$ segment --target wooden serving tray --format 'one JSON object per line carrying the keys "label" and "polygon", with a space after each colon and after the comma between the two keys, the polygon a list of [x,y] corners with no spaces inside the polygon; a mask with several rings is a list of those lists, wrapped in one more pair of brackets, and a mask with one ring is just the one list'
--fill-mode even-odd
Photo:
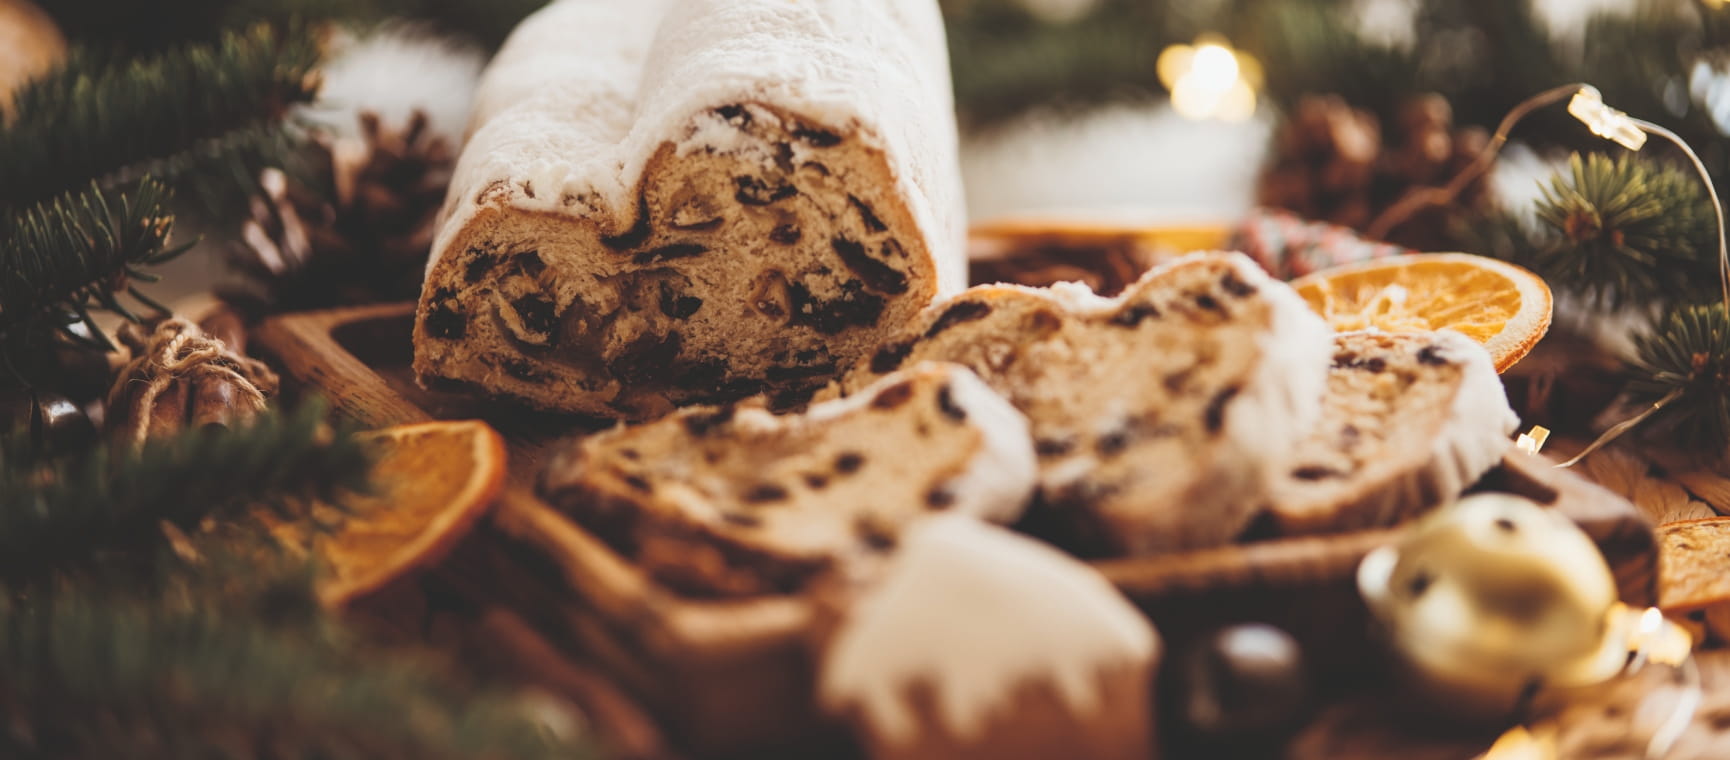
{"label": "wooden serving tray", "polygon": [[[282,369],[289,388],[323,393],[342,417],[372,428],[432,419],[484,418],[507,436],[513,481],[488,522],[455,553],[468,564],[453,582],[504,601],[555,645],[579,657],[583,652],[651,710],[685,746],[703,754],[761,753],[767,748],[809,748],[833,736],[812,710],[809,632],[815,611],[803,597],[772,597],[735,601],[692,600],[663,589],[605,544],[535,497],[531,487],[548,444],[557,437],[591,432],[608,423],[556,415],[419,388],[410,373],[412,304],[389,304],[278,316],[260,326],[253,335],[253,349]],[[1093,566],[1148,613],[1173,651],[1221,624],[1254,620],[1281,626],[1300,640],[1312,668],[1333,691],[1350,689],[1374,668],[1366,612],[1355,588],[1355,567],[1366,553],[1397,538],[1397,529],[1278,539],[1180,554],[1093,562]],[[1649,525],[1628,502],[1541,458],[1515,452],[1477,488],[1518,493],[1566,512],[1588,532],[1610,560],[1626,603],[1645,606],[1654,600],[1655,556]]]}

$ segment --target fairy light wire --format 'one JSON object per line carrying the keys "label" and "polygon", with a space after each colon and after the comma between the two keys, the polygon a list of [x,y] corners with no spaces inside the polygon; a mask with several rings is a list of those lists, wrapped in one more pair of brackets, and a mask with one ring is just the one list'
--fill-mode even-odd
{"label": "fairy light wire", "polygon": [[[1705,165],[1688,143],[1671,130],[1651,122],[1629,116],[1603,104],[1595,88],[1581,86],[1580,95],[1596,102],[1596,110],[1590,114],[1583,114],[1570,107],[1570,112],[1588,124],[1594,133],[1638,150],[1639,143],[1629,144],[1611,134],[1630,127],[1665,139],[1680,149],[1695,169],[1706,188],[1715,217],[1718,233],[1718,252],[1722,301],[1726,314],[1730,316],[1730,240],[1727,236],[1724,212],[1713,181]],[[1556,466],[1563,468],[1570,467],[1640,424],[1681,396],[1684,389],[1678,386],[1641,413],[1608,429],[1574,457]]]}
{"label": "fairy light wire", "polygon": [[[1730,316],[1730,235],[1727,231],[1723,207],[1709,171],[1692,147],[1676,133],[1660,125],[1633,117],[1604,103],[1599,91],[1587,83],[1574,83],[1549,89],[1529,97],[1517,105],[1503,118],[1483,151],[1445,186],[1412,191],[1372,221],[1365,231],[1370,238],[1383,239],[1393,230],[1423,208],[1451,204],[1469,184],[1487,172],[1506,143],[1513,127],[1535,110],[1569,98],[1568,111],[1597,135],[1634,151],[1642,149],[1647,134],[1663,138],[1681,150],[1705,185],[1717,223],[1721,295],[1725,313]],[[1556,467],[1571,467],[1663,409],[1682,395],[1682,388],[1676,388],[1639,414],[1608,429],[1578,454]],[[1534,449],[1543,445],[1534,440]]]}
{"label": "fairy light wire", "polygon": [[1679,148],[1692,164],[1704,183],[1714,212],[1718,230],[1719,255],[1722,295],[1726,313],[1730,315],[1730,241],[1727,237],[1724,211],[1715,187],[1707,168],[1690,145],[1674,132],[1657,124],[1636,118],[1624,116],[1629,122],[1645,132],[1665,138]]}
{"label": "fairy light wire", "polygon": [[1372,239],[1385,240],[1391,231],[1425,208],[1450,204],[1475,180],[1489,170],[1507,141],[1513,128],[1533,111],[1575,96],[1583,90],[1597,91],[1584,83],[1574,83],[1546,90],[1528,98],[1517,105],[1503,118],[1486,146],[1468,167],[1463,170],[1443,188],[1425,188],[1409,193],[1374,219],[1366,228],[1366,235]]}
{"label": "fairy light wire", "polygon": [[1681,683],[1681,688],[1674,707],[1657,729],[1647,744],[1644,755],[1645,760],[1658,760],[1667,756],[1679,741],[1697,713],[1703,700],[1703,679],[1697,659],[1690,654],[1679,666],[1678,676]]}

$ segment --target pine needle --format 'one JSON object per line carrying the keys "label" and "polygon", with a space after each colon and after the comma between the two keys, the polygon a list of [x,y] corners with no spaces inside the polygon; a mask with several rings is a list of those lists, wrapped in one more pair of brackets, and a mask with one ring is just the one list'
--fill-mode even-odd
{"label": "pine needle", "polygon": [[[29,358],[21,355],[39,348],[29,340],[58,332],[77,341],[97,341],[98,348],[111,348],[89,316],[91,310],[106,309],[130,316],[130,311],[117,299],[131,280],[152,280],[142,269],[161,263],[183,252],[186,246],[168,247],[174,219],[168,208],[172,198],[165,185],[147,179],[131,194],[108,194],[93,186],[78,192],[69,192],[13,214],[0,214],[0,338],[17,363]],[[80,322],[86,329],[78,333],[69,328]]]}
{"label": "pine needle", "polygon": [[0,756],[78,758],[452,758],[594,758],[587,748],[562,746],[528,718],[522,702],[458,687],[425,662],[398,654],[358,651],[333,631],[277,626],[198,599],[135,599],[76,586],[44,598],[18,600],[0,596]]}
{"label": "pine needle", "polygon": [[135,451],[102,446],[80,458],[39,466],[21,452],[0,450],[0,580],[42,578],[58,571],[80,568],[117,555],[130,558],[148,557],[164,544],[160,528],[163,523],[191,533],[204,520],[239,518],[255,505],[271,505],[286,517],[299,517],[311,508],[311,500],[337,503],[343,494],[365,488],[371,460],[359,441],[344,432],[332,433],[323,427],[323,404],[307,404],[293,413],[269,412],[243,427],[192,430]]}
{"label": "pine needle", "polygon": [[250,177],[257,170],[234,171],[235,162],[245,162],[278,141],[275,132],[294,104],[310,101],[316,95],[318,50],[306,33],[260,26],[224,35],[217,43],[185,46],[147,59],[116,63],[87,52],[75,52],[61,68],[29,84],[15,96],[16,118],[0,128],[0,209],[26,207],[95,182],[108,187],[134,182],[148,170],[170,181],[195,174]]}
{"label": "pine needle", "polygon": [[1559,174],[1543,192],[1536,215],[1547,229],[1542,241],[1530,250],[1525,262],[1553,285],[1581,294],[1598,303],[1614,307],[1644,304],[1666,305],[1709,302],[1721,297],[1712,210],[1698,175],[1673,165],[1625,153],[1613,159],[1600,154],[1571,156],[1567,173]]}
{"label": "pine needle", "polygon": [[1653,416],[1649,424],[1671,433],[1683,448],[1719,452],[1730,446],[1730,322],[1721,303],[1687,306],[1672,311],[1650,334],[1636,338],[1637,358],[1631,368],[1635,376],[1628,388],[1630,399],[1639,404],[1652,404],[1680,388],[1681,394]]}

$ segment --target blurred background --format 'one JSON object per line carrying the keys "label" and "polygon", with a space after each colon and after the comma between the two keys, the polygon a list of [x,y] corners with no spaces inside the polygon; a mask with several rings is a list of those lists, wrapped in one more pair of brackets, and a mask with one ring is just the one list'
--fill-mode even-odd
{"label": "blurred background", "polygon": [[[1570,81],[1591,82],[1616,107],[1672,127],[1690,141],[1717,177],[1730,170],[1730,61],[1725,54],[1726,15],[1719,0],[945,0],[969,207],[975,221],[1051,215],[1161,224],[1234,223],[1259,204],[1290,209],[1305,218],[1361,227],[1409,188],[1443,181],[1467,161],[1508,109],[1535,92]],[[430,133],[454,152],[475,73],[518,20],[541,4],[536,0],[186,0],[178,2],[58,0],[42,3],[43,23],[13,23],[12,87],[31,67],[65,55],[66,43],[92,58],[142,58],[262,22],[314,30],[321,41],[323,92],[294,109],[294,121],[354,136],[357,111],[377,112],[386,131],[402,130],[417,107],[430,115]],[[1492,177],[1464,199],[1471,208],[1527,213],[1540,184],[1573,149],[1606,149],[1558,108],[1536,113],[1518,129]],[[200,251],[169,265],[170,298],[206,289],[223,276],[222,251],[248,242],[238,228],[259,160],[219,172],[202,172],[197,184],[236,180],[195,194],[199,212],[181,217],[180,234],[202,233]],[[1447,218],[1405,228],[1397,241],[1422,248],[1510,245],[1449,232]],[[13,20],[33,16],[28,0],[0,0]]]}

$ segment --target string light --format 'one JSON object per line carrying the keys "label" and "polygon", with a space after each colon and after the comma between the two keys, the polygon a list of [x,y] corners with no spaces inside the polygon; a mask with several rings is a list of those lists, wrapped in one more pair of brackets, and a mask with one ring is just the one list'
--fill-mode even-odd
{"label": "string light", "polygon": [[1627,114],[1604,104],[1598,91],[1590,87],[1582,87],[1571,99],[1568,106],[1569,113],[1587,125],[1594,134],[1617,143],[1630,150],[1637,151],[1643,147],[1647,139],[1646,135]]}
{"label": "string light", "polygon": [[[1569,112],[1586,124],[1593,133],[1614,141],[1631,150],[1639,150],[1645,143],[1644,134],[1665,138],[1679,148],[1697,171],[1706,188],[1716,218],[1719,241],[1720,274],[1723,305],[1730,314],[1730,241],[1727,237],[1723,208],[1710,174],[1694,150],[1679,135],[1659,125],[1633,117],[1604,104],[1596,88],[1581,84],[1569,105]],[[1644,412],[1609,429],[1577,456],[1557,466],[1568,467],[1642,422],[1680,396],[1683,389],[1677,388],[1653,404]],[[1629,138],[1638,133],[1638,139]]]}
{"label": "string light", "polygon": [[1218,119],[1228,121],[1242,121],[1253,117],[1256,105],[1256,90],[1260,83],[1261,69],[1253,57],[1234,49],[1222,37],[1202,36],[1192,45],[1178,44],[1167,47],[1159,56],[1156,67],[1161,82],[1171,92],[1171,105],[1180,115],[1192,119]]}
{"label": "string light", "polygon": [[[1366,235],[1375,239],[1385,239],[1392,230],[1422,209],[1451,204],[1470,183],[1487,171],[1506,142],[1514,125],[1538,108],[1568,99],[1568,111],[1596,134],[1636,152],[1645,146],[1647,135],[1661,137],[1675,145],[1692,164],[1706,187],[1717,222],[1722,296],[1726,311],[1730,313],[1730,240],[1727,236],[1723,208],[1710,174],[1690,145],[1672,131],[1659,125],[1633,117],[1604,103],[1598,89],[1587,84],[1577,83],[1546,90],[1530,97],[1515,106],[1503,119],[1486,147],[1470,165],[1443,187],[1422,188],[1409,193],[1387,209],[1367,226]],[[1557,467],[1570,467],[1658,412],[1681,395],[1683,388],[1676,388],[1638,415],[1607,430],[1577,455]]]}
{"label": "string light", "polygon": [[[1621,636],[1629,656],[1620,674],[1626,676],[1636,674],[1648,664],[1663,665],[1677,669],[1678,695],[1647,742],[1643,757],[1653,760],[1667,756],[1698,711],[1703,695],[1698,665],[1692,656],[1693,638],[1683,627],[1667,619],[1657,607],[1637,609],[1616,602],[1607,615],[1606,635]],[[1503,733],[1478,760],[1555,760],[1558,756],[1556,741],[1557,727],[1552,723],[1542,723],[1535,727],[1518,725]]]}
{"label": "string light", "polygon": [[1544,445],[1551,432],[1548,428],[1541,426],[1534,426],[1529,432],[1520,434],[1516,440],[1516,447],[1522,451],[1534,455],[1538,454]]}

